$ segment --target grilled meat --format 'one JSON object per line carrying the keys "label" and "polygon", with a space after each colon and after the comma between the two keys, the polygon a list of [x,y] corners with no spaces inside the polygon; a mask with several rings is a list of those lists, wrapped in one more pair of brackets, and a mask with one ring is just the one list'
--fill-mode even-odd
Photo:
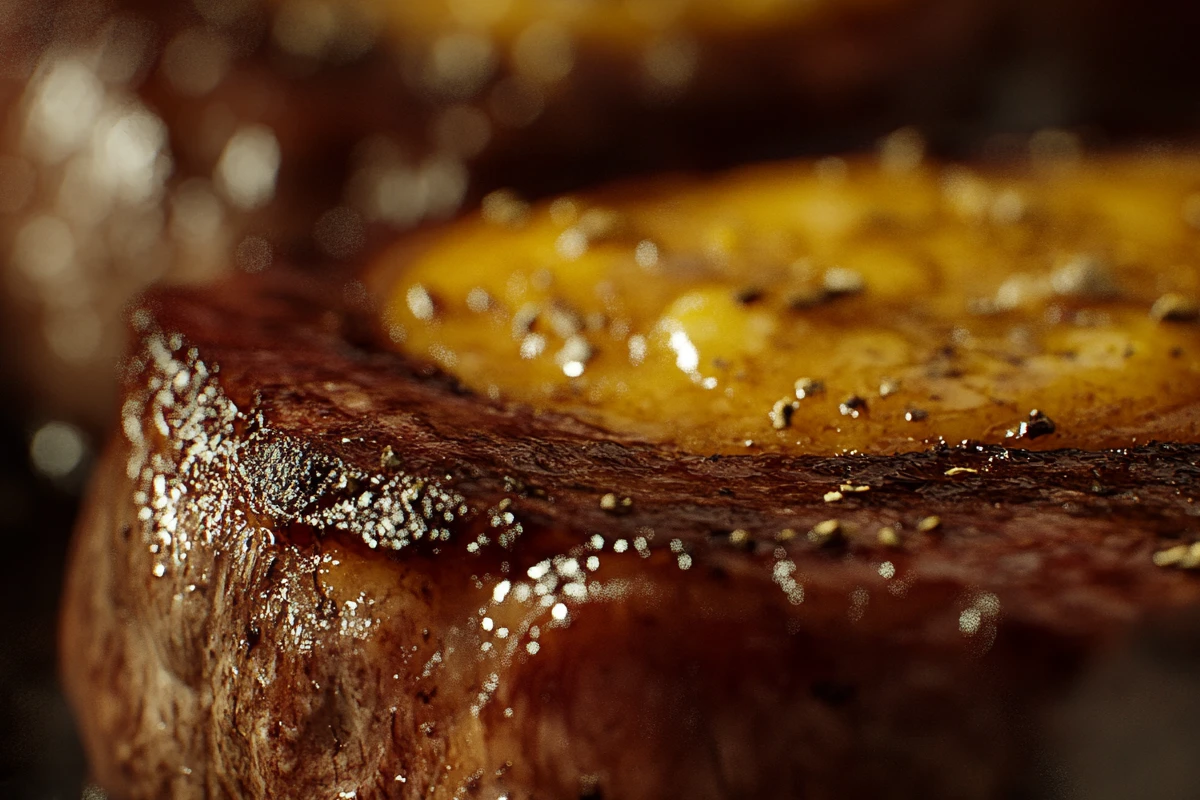
{"label": "grilled meat", "polygon": [[[803,167],[781,168],[774,190],[760,172],[724,179],[713,196],[694,186],[628,191],[644,205],[616,206],[635,235],[569,258],[549,208],[533,210],[518,229],[466,220],[383,259],[367,282],[342,285],[284,272],[238,279],[208,290],[159,289],[131,314],[137,342],[127,366],[121,434],[108,449],[75,544],[63,624],[64,671],[96,776],[120,797],[840,797],[996,798],[1038,792],[1046,775],[1061,776],[1047,722],[1092,665],[1154,619],[1200,602],[1192,495],[1200,465],[1190,385],[1197,335],[1185,312],[1194,275],[1175,266],[1188,244],[1184,214],[1199,172],[1191,160],[1114,161],[1102,170],[1067,166],[1009,181],[975,176],[988,213],[957,218],[962,186],[925,167],[891,176],[855,169],[826,199],[857,209],[855,224],[817,241],[768,216],[760,228],[795,233],[787,259],[823,253],[819,304],[778,306],[778,287],[796,276],[773,261],[689,246],[704,227],[687,223],[711,197],[763,197],[781,215],[817,181]],[[689,332],[698,363],[668,363],[643,380],[622,359],[587,358],[579,375],[551,353],[521,359],[525,326],[513,337],[512,275],[548,268],[551,285],[580,296],[607,281],[619,299],[642,240],[694,268],[633,281],[645,311],[629,311],[626,337],[646,322],[644,367],[671,350],[672,326],[657,323],[679,293],[742,287],[744,277],[763,277],[737,306],[815,332],[804,349],[733,349],[744,373],[704,389],[710,351]],[[895,392],[841,397],[843,374],[787,374],[791,412],[717,404],[689,411],[684,434],[671,395],[732,390],[757,398],[759,375],[821,361],[839,337],[886,327],[915,349],[934,331],[1025,325],[1034,351],[1067,330],[1121,344],[1118,361],[1076,357],[1095,389],[1075,393],[1048,370],[1034,383],[993,387],[1017,412],[1011,436],[993,426],[993,402],[949,410],[930,395],[956,380],[986,383],[994,354],[960,335],[961,371],[901,375]],[[1084,294],[1055,279],[1056,235],[1094,247],[1113,261]],[[1048,283],[1005,308],[971,306],[970,299],[994,293],[1009,246],[1023,253],[1012,273],[1042,265]],[[664,382],[661,425],[606,390],[605,377]],[[860,265],[858,282],[829,271],[862,242],[915,264],[912,273]],[[1119,431],[1098,410],[1155,383],[1154,415],[1126,408]],[[883,289],[886,275],[904,275],[932,289],[913,295],[911,319]],[[872,435],[844,448],[817,423],[825,413],[847,429],[869,422]],[[910,364],[870,354],[845,366],[853,378]],[[906,392],[924,392],[922,421],[886,404]],[[494,301],[459,310],[455,282],[481,289]],[[994,215],[1008,191],[1030,202],[1028,217]],[[919,243],[938,243],[980,271],[933,258]],[[749,424],[761,445],[730,447],[731,430]],[[898,444],[893,432],[920,423],[930,436]],[[1063,400],[1030,416],[1028,391]],[[938,441],[940,420],[975,437]],[[717,319],[742,344],[739,311]],[[507,264],[505,277],[474,268],[473,260]],[[647,206],[682,216],[669,231]],[[751,223],[761,211],[748,198],[739,213]],[[617,201],[583,198],[577,212]]]}

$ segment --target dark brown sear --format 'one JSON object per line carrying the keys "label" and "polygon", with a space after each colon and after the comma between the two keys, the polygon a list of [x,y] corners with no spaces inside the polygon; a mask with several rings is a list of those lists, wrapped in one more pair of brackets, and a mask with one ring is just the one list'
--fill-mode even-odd
{"label": "dark brown sear", "polygon": [[64,615],[65,674],[97,778],[119,796],[436,798],[1003,797],[1038,788],[1035,768],[1046,761],[1041,723],[1090,663],[1146,619],[1200,602],[1200,584],[1189,573],[1200,446],[1153,444],[1118,451],[1028,450],[968,445],[891,456],[705,455],[614,434],[561,414],[485,399],[425,364],[372,345],[361,308],[336,307],[342,290],[286,273],[232,282],[209,291],[160,290],[132,315],[139,342],[128,365],[122,436],[109,449],[76,544]]}

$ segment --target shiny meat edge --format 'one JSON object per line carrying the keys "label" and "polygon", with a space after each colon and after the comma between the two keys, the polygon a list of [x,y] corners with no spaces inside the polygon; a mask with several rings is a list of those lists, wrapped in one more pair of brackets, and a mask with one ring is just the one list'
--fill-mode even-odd
{"label": "shiny meat edge", "polygon": [[[957,448],[891,458],[698,457],[611,437],[566,419],[495,405],[462,393],[448,379],[373,350],[355,324],[362,311],[330,307],[338,288],[280,275],[236,281],[208,292],[160,290],[134,315],[144,349],[129,362],[125,437],[109,449],[75,545],[64,618],[64,672],[98,778],[126,796],[272,796],[315,786],[365,797],[466,796],[494,788],[523,796],[652,797],[679,785],[702,797],[831,790],[862,797],[897,780],[928,796],[991,797],[1018,778],[1032,756],[1023,726],[1036,723],[1081,666],[1150,614],[1196,604],[1200,588],[1185,572],[1155,566],[1150,555],[1189,537],[1199,447],[1162,445],[1099,453]],[[370,548],[360,517],[339,528],[349,498],[357,508],[364,486],[409,476],[467,510],[386,552]],[[213,429],[230,435],[225,460],[180,471],[205,424],[189,427],[179,397],[213,387],[240,410]],[[829,504],[823,496],[843,485],[871,487]]]}
{"label": "shiny meat edge", "polygon": [[[367,309],[328,300],[341,295],[340,287],[285,274],[237,280],[209,292],[167,290],[151,296],[142,312],[161,330],[179,335],[182,349],[199,348],[207,362],[219,365],[221,389],[251,417],[260,415],[273,431],[305,439],[307,448],[369,472],[379,472],[394,450],[393,470],[447,482],[475,502],[496,502],[519,486],[523,513],[535,522],[554,523],[581,530],[649,527],[692,546],[711,542],[712,534],[744,528],[752,541],[773,543],[782,529],[805,530],[833,516],[874,536],[873,523],[912,532],[922,520],[937,515],[939,536],[916,540],[936,549],[989,534],[1003,535],[1034,514],[1052,524],[1083,529],[1115,523],[1145,549],[1190,540],[1200,529],[1192,494],[1200,474],[1200,446],[1165,442],[1115,450],[1027,450],[967,443],[894,456],[703,456],[616,435],[561,414],[492,402],[464,390],[437,369],[376,347]],[[825,494],[840,490],[843,498],[831,504]]]}

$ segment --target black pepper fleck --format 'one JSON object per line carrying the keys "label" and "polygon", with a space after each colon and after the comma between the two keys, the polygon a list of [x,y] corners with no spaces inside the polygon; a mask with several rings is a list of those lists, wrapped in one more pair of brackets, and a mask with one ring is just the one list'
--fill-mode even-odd
{"label": "black pepper fleck", "polygon": [[825,389],[823,382],[806,377],[796,380],[794,387],[794,392],[797,399],[805,399],[823,393]]}
{"label": "black pepper fleck", "polygon": [[1022,421],[1014,432],[1010,430],[1007,434],[1008,438],[1021,439],[1035,439],[1045,435],[1053,434],[1056,430],[1056,424],[1041,411],[1034,409],[1029,414],[1028,420]]}
{"label": "black pepper fleck", "polygon": [[792,417],[797,405],[796,401],[788,398],[783,398],[774,404],[768,416],[775,430],[782,430],[790,426]]}
{"label": "black pepper fleck", "polygon": [[844,400],[839,406],[839,410],[842,415],[857,418],[861,415],[867,413],[868,409],[867,403],[865,399],[857,395],[851,395]]}
{"label": "black pepper fleck", "polygon": [[1161,322],[1191,322],[1200,319],[1200,304],[1191,298],[1175,293],[1167,293],[1157,299],[1150,310],[1150,316],[1154,319]]}
{"label": "black pepper fleck", "polygon": [[739,289],[734,294],[735,301],[742,305],[751,305],[756,303],[763,299],[765,295],[765,291],[759,287],[752,286]]}

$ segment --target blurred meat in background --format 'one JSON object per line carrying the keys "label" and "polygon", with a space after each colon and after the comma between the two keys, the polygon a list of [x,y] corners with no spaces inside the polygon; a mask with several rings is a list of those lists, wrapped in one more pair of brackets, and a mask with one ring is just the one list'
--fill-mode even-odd
{"label": "blurred meat in background", "polygon": [[[154,280],[204,281],[236,266],[258,270],[279,256],[304,263],[352,261],[371,242],[425,221],[441,219],[501,185],[527,195],[567,189],[634,172],[721,166],[757,158],[867,145],[896,122],[924,118],[959,87],[949,65],[975,61],[975,48],[995,14],[993,7],[934,0],[751,4],[750,10],[715,2],[520,3],[443,2],[393,4],[298,0],[269,4],[210,1],[187,5],[128,7],[93,15],[66,4],[44,23],[53,29],[44,51],[20,65],[6,131],[9,148],[0,176],[11,187],[5,219],[15,364],[46,410],[97,428],[108,419],[105,397],[120,348],[119,310],[130,295]],[[895,102],[920,95],[921,109]]]}
{"label": "blurred meat in background", "polygon": [[155,3],[138,0],[0,0],[0,296],[4,392],[0,448],[0,528],[8,551],[0,671],[0,795],[72,798],[83,788],[83,766],[54,678],[54,613],[69,525],[95,448],[109,427],[124,338],[122,312],[130,298],[154,281],[205,282],[234,270],[261,271],[282,260],[311,269],[348,269],[399,232],[449,217],[500,187],[531,198],[629,175],[678,170],[711,170],[746,161],[869,149],[897,128],[907,130],[897,141],[952,157],[1003,158],[1020,150],[1192,143],[1200,120],[1200,101],[1192,86],[1200,61],[1192,40],[1200,27],[1200,10],[1187,3],[1059,0],[753,0],[201,0]]}

